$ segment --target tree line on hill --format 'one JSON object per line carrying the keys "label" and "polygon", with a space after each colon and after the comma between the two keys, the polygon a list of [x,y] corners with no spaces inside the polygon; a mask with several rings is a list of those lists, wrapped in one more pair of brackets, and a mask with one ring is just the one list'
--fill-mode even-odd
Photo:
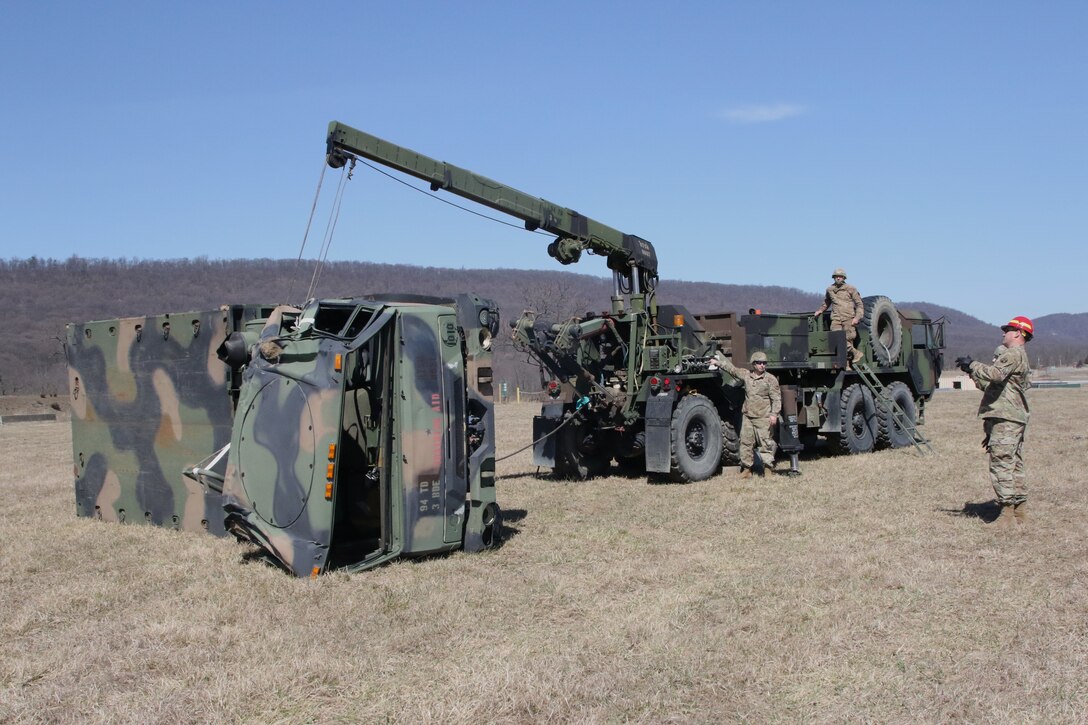
{"label": "tree line on hill", "polygon": [[[235,260],[143,260],[70,258],[63,261],[33,258],[0,260],[0,301],[9,312],[6,344],[0,346],[0,395],[23,394],[62,395],[67,394],[64,349],[66,323],[173,312],[215,309],[224,303],[301,303],[314,281],[314,261],[259,259]],[[454,269],[355,262],[333,262],[323,266],[313,296],[333,297],[396,292],[445,296],[467,291],[499,302],[504,327],[527,309],[558,320],[589,311],[602,312],[608,310],[612,280],[564,271]],[[821,295],[784,287],[669,281],[659,283],[658,301],[683,305],[693,312],[810,311],[818,306]],[[1034,367],[1088,362],[1088,313],[1061,313],[1034,320],[1042,332],[1029,349]],[[992,325],[958,311],[931,302],[895,302],[903,309],[918,309],[946,320],[946,367],[961,354],[988,361],[999,340]],[[540,389],[539,369],[500,336],[496,349],[495,380],[526,390]]]}

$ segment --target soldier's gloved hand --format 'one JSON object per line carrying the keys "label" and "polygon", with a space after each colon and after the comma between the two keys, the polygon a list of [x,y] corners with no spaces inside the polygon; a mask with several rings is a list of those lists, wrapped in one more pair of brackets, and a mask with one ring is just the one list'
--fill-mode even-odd
{"label": "soldier's gloved hand", "polygon": [[961,370],[966,373],[971,373],[970,367],[973,360],[970,356],[964,356],[956,359],[955,363],[957,367]]}

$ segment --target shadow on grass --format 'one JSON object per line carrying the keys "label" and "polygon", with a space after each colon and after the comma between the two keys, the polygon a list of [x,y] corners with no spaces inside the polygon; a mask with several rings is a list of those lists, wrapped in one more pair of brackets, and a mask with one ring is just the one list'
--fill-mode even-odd
{"label": "shadow on grass", "polygon": [[502,514],[501,526],[498,538],[492,549],[500,549],[511,539],[515,536],[521,533],[521,528],[510,525],[520,522],[527,517],[527,511],[523,509],[503,509]]}
{"label": "shadow on grass", "polygon": [[937,509],[951,516],[955,516],[967,518],[976,518],[981,520],[986,523],[991,523],[999,516],[1001,508],[997,501],[993,500],[982,502],[965,502],[961,509]]}

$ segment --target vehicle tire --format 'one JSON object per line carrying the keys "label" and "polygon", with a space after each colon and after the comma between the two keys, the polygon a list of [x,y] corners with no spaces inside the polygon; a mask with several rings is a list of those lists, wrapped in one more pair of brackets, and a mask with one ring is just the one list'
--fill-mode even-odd
{"label": "vehicle tire", "polygon": [[[899,448],[913,445],[913,435],[909,430],[905,429],[896,422],[892,407],[881,404],[879,418],[878,446],[883,447]],[[911,427],[915,425],[917,414],[917,408],[910,389],[904,382],[896,381],[887,385],[885,393],[904,412]]]}
{"label": "vehicle tire", "polygon": [[705,480],[715,474],[721,465],[722,447],[721,420],[716,409],[709,399],[702,395],[691,394],[680,400],[673,413],[671,427],[671,476],[674,481],[684,482]]}
{"label": "vehicle tire", "polygon": [[843,390],[840,401],[840,434],[838,438],[838,448],[842,453],[853,454],[868,452],[873,449],[878,426],[876,406],[869,390],[862,385],[856,383]]}
{"label": "vehicle tire", "polygon": [[560,478],[582,480],[603,475],[608,471],[612,457],[602,454],[597,436],[589,424],[580,420],[575,420],[566,424],[557,434],[555,475]]}
{"label": "vehicle tire", "polygon": [[728,415],[721,419],[722,439],[722,445],[721,460],[722,466],[740,466],[739,447],[739,432],[741,424],[740,413]]}
{"label": "vehicle tire", "polygon": [[492,502],[485,507],[483,514],[483,530],[481,536],[482,547],[486,549],[493,548],[500,542],[502,528],[502,514],[501,510],[496,503]]}
{"label": "vehicle tire", "polygon": [[865,310],[863,320],[864,327],[869,331],[870,345],[873,357],[880,365],[892,365],[898,362],[902,345],[902,324],[897,310],[893,302],[885,296],[870,296],[863,299]]}

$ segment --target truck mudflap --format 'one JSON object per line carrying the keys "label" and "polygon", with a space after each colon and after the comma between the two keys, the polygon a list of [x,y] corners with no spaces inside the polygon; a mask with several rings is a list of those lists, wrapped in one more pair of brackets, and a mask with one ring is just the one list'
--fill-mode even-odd
{"label": "truck mudflap", "polygon": [[555,431],[563,421],[564,403],[550,403],[543,406],[541,415],[533,417],[533,463],[537,466],[555,468],[557,457],[557,447]]}
{"label": "truck mudflap", "polygon": [[672,447],[671,438],[671,427],[675,398],[674,394],[670,391],[649,396],[646,403],[645,444],[645,460],[647,472],[660,473],[668,473],[671,469]]}

